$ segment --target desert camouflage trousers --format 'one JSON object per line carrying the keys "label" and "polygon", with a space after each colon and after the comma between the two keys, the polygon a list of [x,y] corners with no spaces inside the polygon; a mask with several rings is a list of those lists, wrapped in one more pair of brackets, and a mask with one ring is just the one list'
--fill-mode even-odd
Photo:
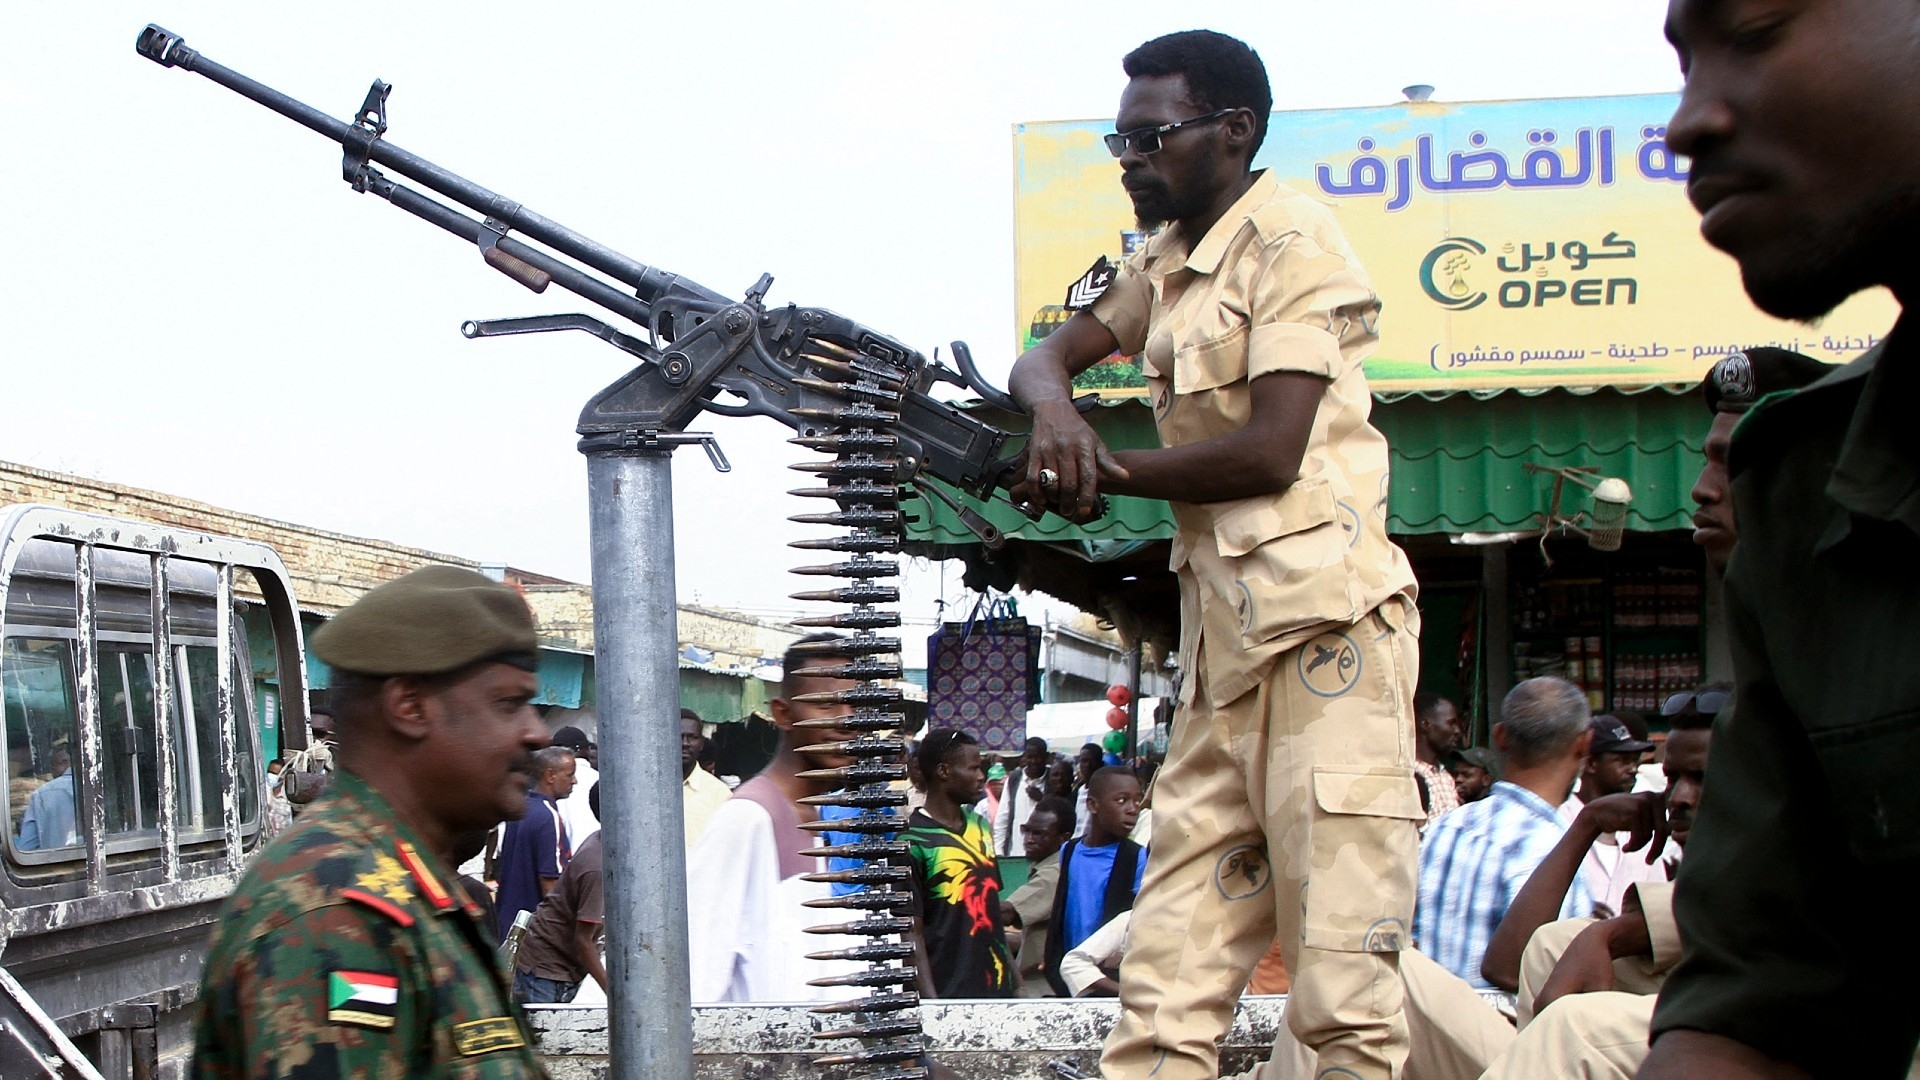
{"label": "desert camouflage trousers", "polygon": [[[1480,1080],[1487,1069],[1516,1043],[1515,1024],[1465,981],[1413,948],[1406,948],[1398,956],[1405,989],[1405,1007],[1410,1045],[1405,1072],[1406,1080]],[[1318,1059],[1283,1026],[1278,1032],[1269,1058],[1234,1080],[1309,1080],[1319,1074]]]}
{"label": "desert camouflage trousers", "polygon": [[1412,697],[1418,669],[1418,616],[1410,600],[1396,596],[1351,627],[1325,632],[1279,657],[1263,684],[1223,708],[1209,707],[1204,670],[1191,702],[1176,718],[1166,763],[1154,783],[1152,845],[1121,974],[1121,1018],[1106,1042],[1101,1067],[1106,1080],[1211,1080],[1218,1075],[1217,1047],[1257,960],[1277,940],[1293,980],[1286,1015],[1291,1032],[1318,1054],[1318,1077],[1369,1080],[1399,1077],[1409,1049],[1398,954],[1408,939],[1416,893],[1417,823],[1424,818],[1413,776]]}

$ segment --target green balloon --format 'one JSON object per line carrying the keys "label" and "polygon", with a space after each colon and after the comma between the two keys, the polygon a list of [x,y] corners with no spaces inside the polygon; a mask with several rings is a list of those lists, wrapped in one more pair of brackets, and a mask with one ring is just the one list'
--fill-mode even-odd
{"label": "green balloon", "polygon": [[1120,754],[1126,749],[1126,736],[1124,732],[1116,730],[1108,732],[1103,738],[1103,747],[1107,753]]}

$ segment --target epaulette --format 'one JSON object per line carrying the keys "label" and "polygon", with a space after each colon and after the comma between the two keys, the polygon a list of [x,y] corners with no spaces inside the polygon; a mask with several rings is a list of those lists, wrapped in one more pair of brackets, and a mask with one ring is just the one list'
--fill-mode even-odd
{"label": "epaulette", "polygon": [[372,851],[372,869],[356,876],[353,885],[340,889],[339,896],[371,908],[404,927],[411,927],[416,919],[408,909],[416,901],[415,878],[396,856],[380,849]]}
{"label": "epaulette", "polygon": [[405,840],[397,840],[396,845],[399,857],[409,871],[424,896],[437,913],[446,911],[460,906],[460,901],[456,900],[437,879],[414,847]]}
{"label": "epaulette", "polygon": [[456,909],[478,919],[483,913],[462,890],[450,890],[431,869],[428,861],[409,841],[394,839],[392,849],[376,848],[362,857],[370,860],[360,865],[369,867],[336,893],[342,898],[372,909],[404,927],[413,926],[422,901],[431,914],[444,914]]}

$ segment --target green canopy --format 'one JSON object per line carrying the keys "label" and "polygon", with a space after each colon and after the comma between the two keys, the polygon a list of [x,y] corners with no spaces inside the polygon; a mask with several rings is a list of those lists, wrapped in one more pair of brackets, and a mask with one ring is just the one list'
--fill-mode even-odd
{"label": "green canopy", "polygon": [[[1687,528],[1693,508],[1690,491],[1704,463],[1703,446],[1711,418],[1698,394],[1657,388],[1633,394],[1607,388],[1587,393],[1552,391],[1535,395],[1507,392],[1479,399],[1462,393],[1437,400],[1415,397],[1375,404],[1374,419],[1393,449],[1388,528],[1396,534],[1462,533],[1524,529],[1536,525],[1551,503],[1553,476],[1527,470],[1524,465],[1589,467],[1627,482],[1633,493],[1627,528],[1641,532]],[[1586,493],[1570,486],[1563,495],[1563,513],[1587,507]]]}
{"label": "green canopy", "polygon": [[[1390,530],[1397,534],[1464,533],[1528,528],[1550,505],[1553,477],[1528,471],[1525,464],[1590,467],[1626,481],[1634,493],[1628,527],[1646,532],[1686,527],[1693,508],[1689,492],[1704,462],[1702,450],[1710,417],[1696,392],[1656,388],[1632,394],[1612,389],[1578,392],[1555,390],[1531,395],[1512,391],[1482,397],[1463,393],[1436,398],[1413,396],[1376,402],[1372,417],[1391,445]],[[1170,540],[1175,526],[1165,502],[1116,496],[1107,518],[1077,526],[1052,513],[1033,523],[1004,503],[969,503],[1013,539],[1067,546],[1088,562],[1137,551],[1114,543]],[[1094,426],[1111,448],[1122,449],[1159,445],[1145,400],[1130,397],[1093,411]],[[979,542],[946,506],[933,501],[909,531],[909,543],[930,547],[973,546]],[[1566,510],[1585,508],[1584,494],[1570,488]]]}

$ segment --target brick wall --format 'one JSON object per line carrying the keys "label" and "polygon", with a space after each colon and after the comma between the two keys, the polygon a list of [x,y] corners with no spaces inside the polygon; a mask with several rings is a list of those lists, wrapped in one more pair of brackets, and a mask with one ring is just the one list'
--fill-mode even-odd
{"label": "brick wall", "polygon": [[[0,461],[0,505],[35,503],[262,542],[274,548],[286,564],[301,610],[330,616],[376,586],[431,562],[479,569],[477,561],[238,512],[161,493]],[[682,605],[679,613],[680,641],[713,650],[720,665],[750,664],[761,656],[779,657],[787,644],[801,635],[795,628],[736,613]],[[592,597],[590,587],[509,568],[506,575],[518,584],[535,614],[543,640],[590,652],[594,648]]]}
{"label": "brick wall", "polygon": [[275,548],[286,565],[301,609],[331,615],[377,585],[429,563],[439,563],[478,568],[476,561],[242,513],[161,493],[0,461],[0,505],[34,503],[158,524],[265,543]]}
{"label": "brick wall", "polygon": [[[693,645],[713,652],[715,665],[751,667],[761,658],[779,659],[788,644],[802,636],[802,631],[788,625],[747,615],[682,603],[677,610],[677,634],[680,645]],[[569,642],[573,648],[592,651],[594,640],[592,593],[587,585],[526,585],[521,588],[534,612],[543,637]]]}
{"label": "brick wall", "polygon": [[589,652],[594,650],[594,632],[592,594],[589,586],[576,584],[562,585],[521,585],[521,590],[534,614],[542,639],[566,643],[569,647]]}

